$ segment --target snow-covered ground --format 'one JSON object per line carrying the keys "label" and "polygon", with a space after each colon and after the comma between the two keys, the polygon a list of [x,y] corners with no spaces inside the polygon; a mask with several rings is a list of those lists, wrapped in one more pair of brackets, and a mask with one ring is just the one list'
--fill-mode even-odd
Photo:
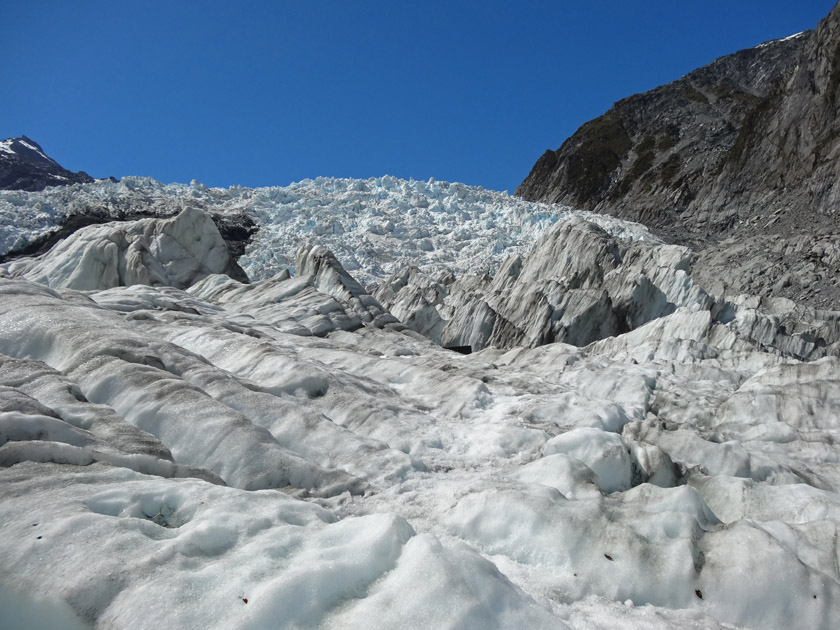
{"label": "snow-covered ground", "polygon": [[[15,219],[5,233],[26,237],[100,195],[102,206],[125,207],[144,197],[147,210],[190,206],[253,213],[263,225],[245,268],[262,280],[247,286],[214,274],[184,289],[165,285],[164,278],[191,277],[216,242],[210,234],[191,244],[183,220],[163,230],[151,224],[79,240],[100,253],[47,257],[31,265],[31,274],[60,267],[59,275],[0,279],[0,627],[197,628],[835,628],[840,626],[840,450],[840,360],[795,361],[762,340],[776,329],[747,310],[716,319],[701,304],[679,307],[630,331],[580,348],[560,343],[457,355],[394,323],[319,247],[304,252],[299,276],[278,273],[306,238],[349,253],[366,239],[388,256],[366,278],[376,280],[403,264],[493,267],[505,252],[528,247],[541,227],[575,214],[460,185],[382,180],[320,180],[274,189],[220,191],[137,180],[54,189],[38,194],[4,193],[2,210]],[[115,286],[78,292],[64,281],[111,259],[123,278],[128,260],[139,277],[149,268],[156,285]],[[657,242],[636,225],[595,217],[610,233]],[[401,238],[425,221],[429,236]],[[331,232],[317,227],[329,219],[342,223]],[[404,246],[427,237],[433,249]],[[377,257],[374,250],[354,258],[359,265]],[[452,236],[464,225],[469,241]],[[182,260],[191,274],[175,274]],[[511,243],[494,252],[498,238]]]}

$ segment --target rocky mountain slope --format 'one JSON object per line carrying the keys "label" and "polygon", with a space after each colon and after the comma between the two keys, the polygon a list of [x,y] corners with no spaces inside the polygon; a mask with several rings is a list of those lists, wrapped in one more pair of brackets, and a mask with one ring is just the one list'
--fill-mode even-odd
{"label": "rocky mountain slope", "polygon": [[93,178],[83,171],[74,173],[62,167],[54,160],[46,155],[42,148],[34,141],[24,136],[0,141],[0,190],[15,190],[38,191],[50,186],[58,186],[76,183],[93,182]]}
{"label": "rocky mountain slope", "polygon": [[840,86],[840,4],[813,30],[720,59],[667,85],[619,101],[604,115],[584,125],[556,151],[546,151],[515,193],[527,199],[561,203],[642,222],[670,242],[688,245],[698,253],[693,275],[716,294],[745,292],[789,297],[815,306],[840,305],[837,205],[840,200],[840,123],[837,118]]}

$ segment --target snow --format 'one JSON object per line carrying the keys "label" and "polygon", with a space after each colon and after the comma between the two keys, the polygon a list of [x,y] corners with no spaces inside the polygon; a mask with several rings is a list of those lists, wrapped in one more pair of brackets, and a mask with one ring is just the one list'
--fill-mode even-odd
{"label": "snow", "polygon": [[0,588],[0,606],[3,611],[3,621],[4,627],[13,628],[17,630],[39,630],[47,628],[60,628],[68,630],[85,630],[90,627],[81,621],[69,604],[49,598],[34,598],[28,593],[19,591],[13,588]]}
{"label": "snow", "polygon": [[768,41],[758,45],[756,48],[761,48],[779,42],[783,42],[793,40],[808,34],[811,31],[803,31],[788,36],[783,38]]}
{"label": "snow", "polygon": [[582,463],[595,474],[594,483],[606,493],[629,490],[632,484],[632,476],[630,450],[620,435],[590,428],[577,428],[554,437],[547,441],[543,448],[543,455],[564,454]]}
{"label": "snow", "polygon": [[[36,146],[28,142],[22,138],[13,138],[0,141],[0,151],[12,155],[17,155],[18,152],[15,150],[14,145],[18,144],[28,150],[33,152],[45,161],[49,162],[53,162],[53,160],[47,156]],[[60,179],[67,179],[66,177],[60,176],[56,176]]]}
{"label": "snow", "polygon": [[[44,257],[6,265],[0,281],[0,624],[17,627],[180,628],[837,628],[840,624],[840,580],[836,541],[840,535],[839,362],[833,355],[806,363],[775,343],[784,303],[762,312],[747,299],[731,303],[731,318],[715,319],[707,295],[690,280],[685,250],[661,245],[639,226],[592,215],[608,233],[648,243],[633,254],[649,270],[645,284],[601,266],[602,258],[575,255],[598,230],[577,229],[576,213],[458,184],[404,181],[385,177],[366,181],[321,179],[273,189],[212,189],[135,179],[0,196],[0,209],[11,218],[2,238],[28,239],[86,203],[129,210],[135,203],[167,216],[186,209],[189,228],[161,232],[159,219],[90,228]],[[411,261],[438,279],[447,269],[496,270],[505,254],[525,252],[553,224],[552,238],[570,224],[576,245],[546,238],[552,256],[507,264],[497,280],[462,282],[471,287],[548,287],[554,274],[608,284],[615,297],[632,290],[644,297],[636,329],[579,347],[558,342],[538,347],[488,348],[465,357],[401,326],[362,286]],[[220,273],[195,273],[194,261],[215,250],[201,208],[227,213],[251,211],[263,224],[247,265],[259,280],[247,285]],[[115,230],[143,241],[145,269],[166,269],[151,280],[125,287],[127,262],[115,264],[117,283],[81,261],[101,258]],[[651,285],[682,307],[668,308],[643,292]],[[177,244],[154,245],[156,236],[175,233]],[[432,249],[405,247],[412,240],[429,239]],[[375,265],[364,270],[343,268],[345,261]]]}
{"label": "snow", "polygon": [[795,39],[800,37],[805,34],[804,30],[803,32],[799,32],[786,37],[779,40],[780,41],[787,41]]}
{"label": "snow", "polygon": [[44,155],[38,150],[38,148],[19,138],[18,142],[25,147],[40,154],[40,155]]}

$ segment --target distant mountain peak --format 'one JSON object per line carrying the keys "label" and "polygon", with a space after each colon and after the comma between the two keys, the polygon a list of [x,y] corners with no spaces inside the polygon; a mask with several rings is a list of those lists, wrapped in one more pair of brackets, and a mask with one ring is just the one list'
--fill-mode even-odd
{"label": "distant mountain peak", "polygon": [[48,165],[62,169],[58,163],[47,155],[38,143],[24,135],[6,140],[0,142],[0,150],[8,155],[15,155],[24,161],[36,164]]}
{"label": "distant mountain peak", "polygon": [[0,141],[0,189],[11,190],[39,191],[49,186],[55,186],[93,182],[93,178],[83,171],[74,173],[64,168],[53,159],[49,157],[39,144],[25,135]]}

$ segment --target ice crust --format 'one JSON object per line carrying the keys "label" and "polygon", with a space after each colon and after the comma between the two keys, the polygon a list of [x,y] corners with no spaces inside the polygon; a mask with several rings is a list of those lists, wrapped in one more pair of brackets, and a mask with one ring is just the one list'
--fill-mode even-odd
{"label": "ice crust", "polygon": [[[246,285],[221,274],[202,274],[178,287],[171,274],[154,283],[75,289],[57,282],[53,289],[27,276],[0,279],[0,627],[195,628],[835,628],[840,626],[840,453],[840,359],[816,356],[816,335],[786,324],[799,310],[792,304],[713,300],[690,281],[683,252],[651,241],[632,224],[606,223],[606,235],[559,214],[515,219],[519,206],[498,193],[433,182],[318,180],[280,189],[222,191],[128,179],[121,184],[82,185],[32,196],[66,210],[96,194],[114,207],[142,194],[150,206],[166,210],[190,201],[232,212],[246,205],[263,220],[261,234],[279,247],[264,254],[266,276]],[[500,268],[497,287],[521,285],[521,295],[561,274],[606,286],[614,296],[627,295],[597,258],[576,260],[575,250],[612,247],[610,238],[629,234],[645,245],[624,258],[644,262],[647,278],[668,300],[634,312],[635,329],[579,347],[565,343],[485,349],[467,356],[448,351],[405,325],[366,290],[335,251],[292,232],[307,222],[290,209],[331,208],[339,215],[359,203],[362,218],[407,216],[431,222],[456,210],[494,215],[523,247],[542,225],[548,228],[541,246]],[[404,286],[431,288],[449,272],[428,255],[452,254],[444,266],[496,264],[478,228],[474,252],[456,249],[438,233],[440,249],[401,250],[394,233],[378,242],[385,262],[370,279],[410,260]],[[350,236],[342,247],[359,245],[348,221],[322,237]],[[833,315],[811,314],[829,331]],[[394,199],[419,199],[400,211]]]}

